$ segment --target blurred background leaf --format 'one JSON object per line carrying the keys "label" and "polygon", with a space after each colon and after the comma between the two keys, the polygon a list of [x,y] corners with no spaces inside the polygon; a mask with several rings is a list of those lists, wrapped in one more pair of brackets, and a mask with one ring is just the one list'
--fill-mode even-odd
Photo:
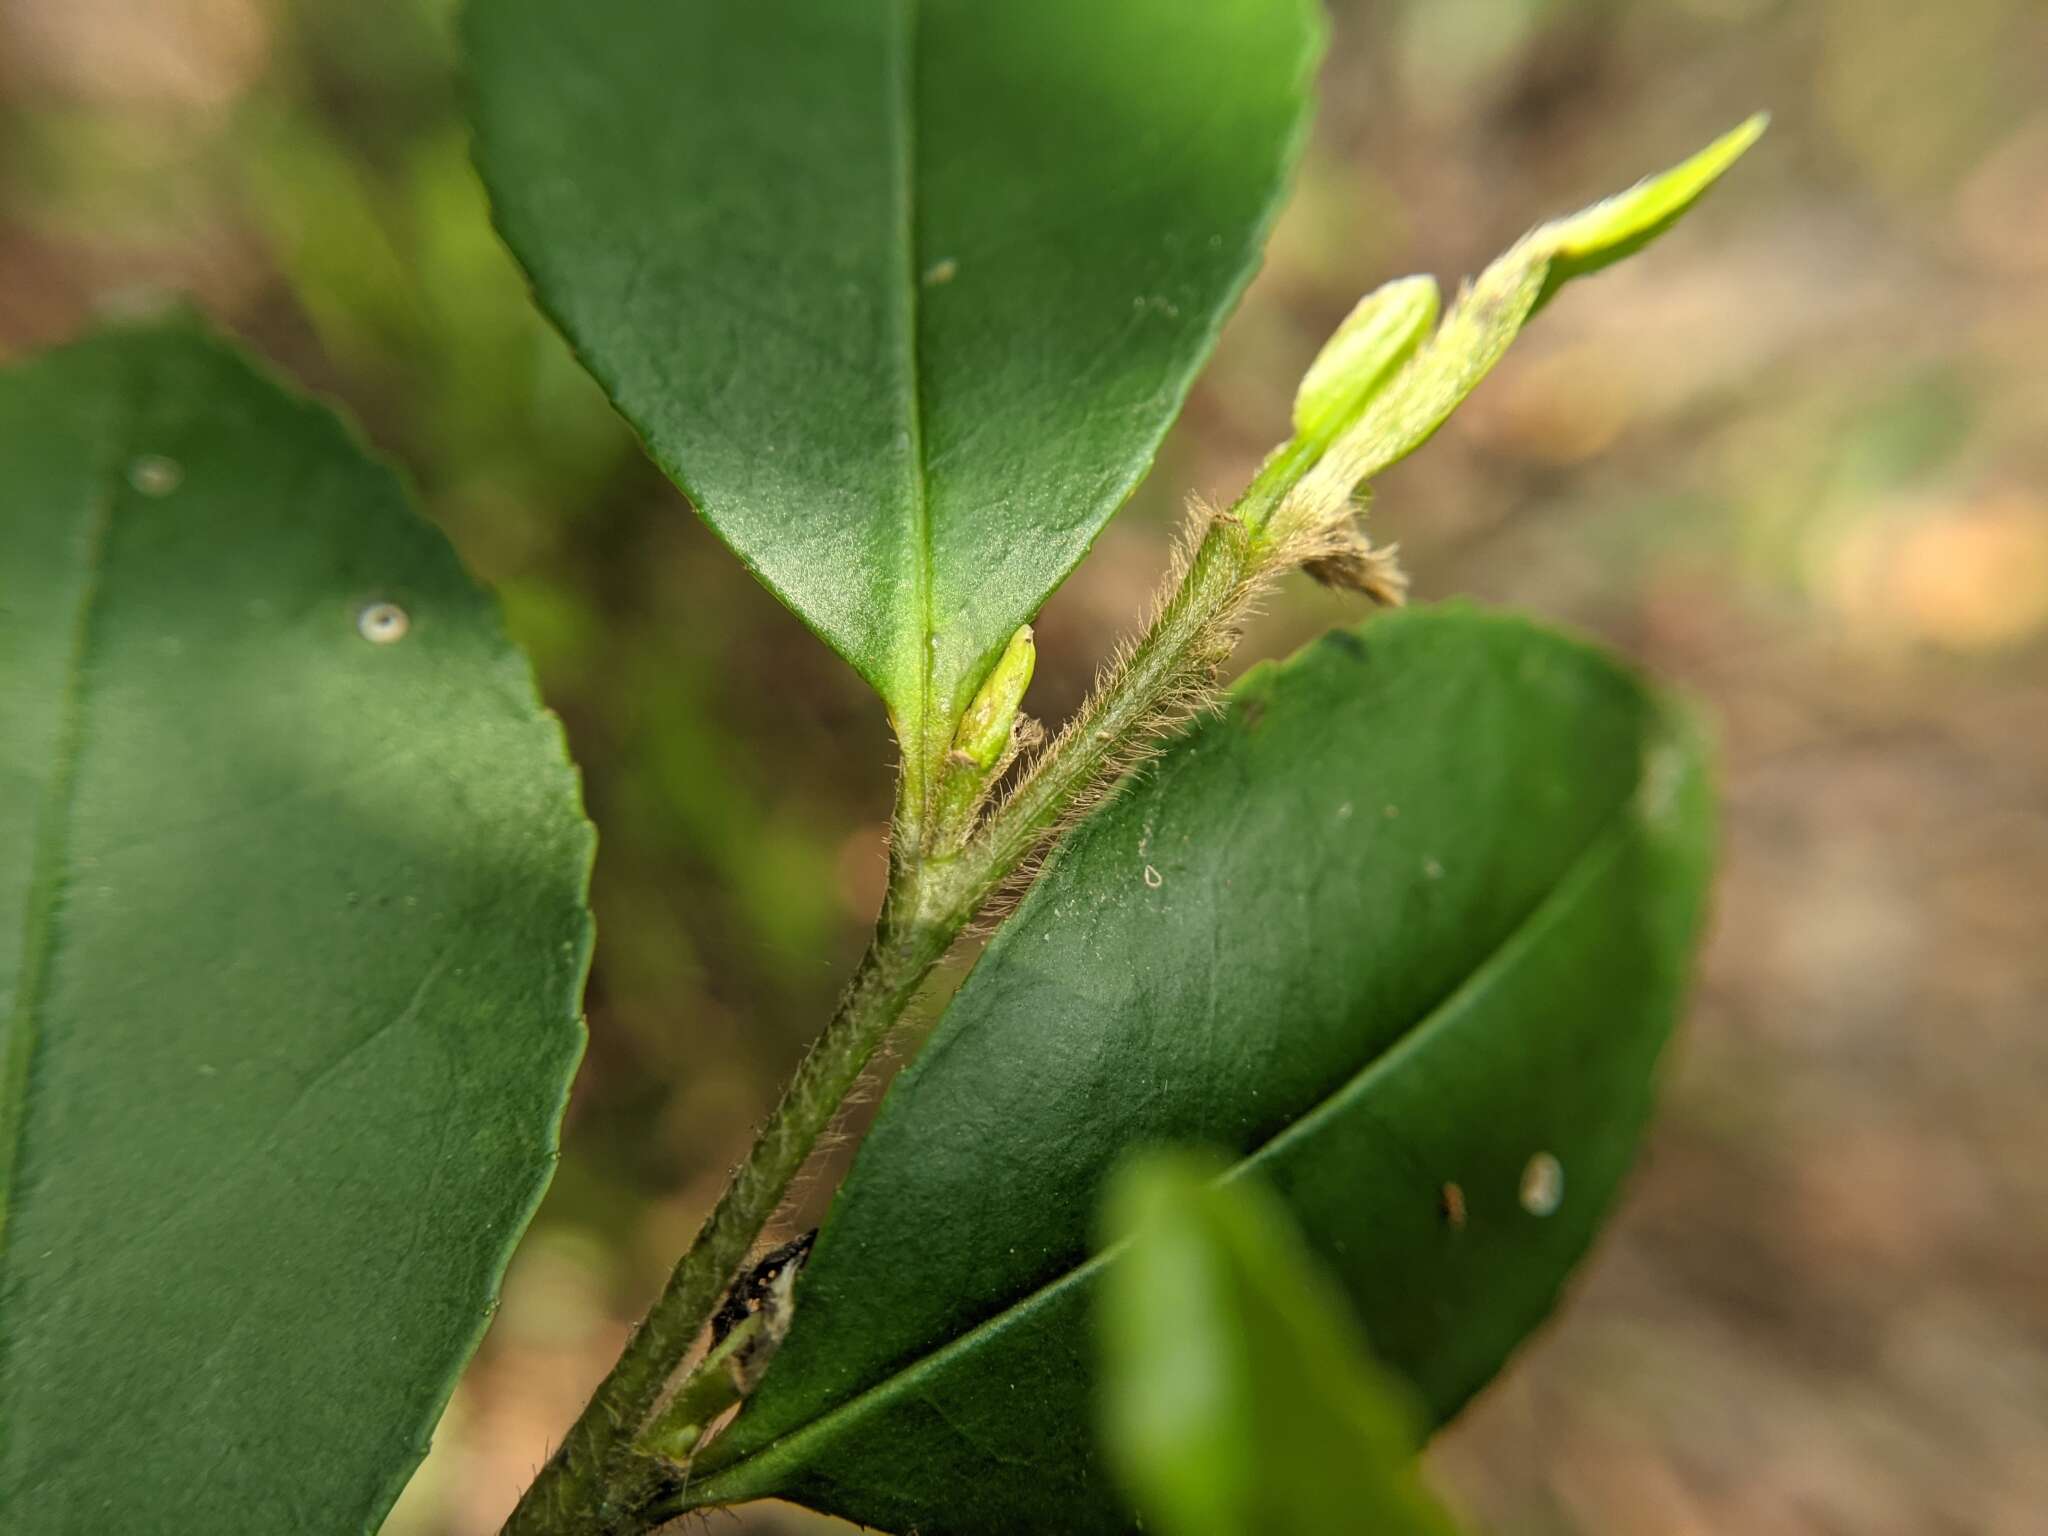
{"label": "blurred background leaf", "polygon": [[1415,1464],[1424,1420],[1402,1383],[1373,1360],[1349,1302],[1317,1265],[1277,1200],[1255,1177],[1216,1182],[1227,1164],[1191,1153],[1155,1153],[1132,1158],[1117,1173],[1105,1203],[1105,1238],[1126,1241],[1107,1269],[1099,1305],[1103,1443],[1143,1518],[1143,1528],[1163,1536],[1307,1536],[1354,1530],[1380,1536],[1453,1536],[1457,1526],[1422,1486]]}
{"label": "blurred background leaf", "polygon": [[[1183,493],[1232,494],[1285,429],[1294,383],[1360,292],[1411,270],[1454,284],[1531,225],[1673,161],[1757,106],[1774,111],[1772,135],[1678,237],[1554,302],[1454,423],[1377,487],[1374,534],[1399,540],[1421,597],[1467,592],[1578,622],[1706,700],[1723,736],[1726,847],[1716,934],[1646,1167],[1561,1322],[1432,1449],[1433,1475],[1486,1530],[1542,1536],[1627,1531],[2032,1536],[2048,1503],[2048,1162],[2039,1112],[2048,870],[2048,385],[2048,10],[2030,0],[1340,0],[1314,141],[1265,267],[1150,480],[1042,616],[1031,713],[1058,719],[1158,578]],[[7,0],[0,4],[0,346],[17,356],[166,290],[185,290],[304,382],[340,397],[418,477],[427,509],[499,591],[570,732],[602,835],[592,1036],[558,1181],[511,1276],[502,1314],[392,1529],[459,1536],[493,1529],[681,1248],[852,964],[879,894],[890,767],[887,728],[862,689],[689,518],[528,306],[467,170],[453,77],[452,0]],[[1275,602],[1240,656],[1276,655],[1357,609],[1302,580]],[[754,1530],[842,1529],[787,1510],[742,1514]],[[789,1217],[808,1226],[837,1172],[828,1162]]]}

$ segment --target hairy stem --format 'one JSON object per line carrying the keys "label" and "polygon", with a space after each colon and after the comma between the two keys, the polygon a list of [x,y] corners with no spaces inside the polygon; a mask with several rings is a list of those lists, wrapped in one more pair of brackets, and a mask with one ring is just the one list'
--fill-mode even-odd
{"label": "hairy stem", "polygon": [[925,976],[949,946],[959,927],[935,925],[921,913],[915,861],[899,858],[877,931],[833,1017],[802,1062],[699,1234],[577,1422],[522,1499],[504,1528],[506,1536],[604,1536],[641,1529],[639,1511],[649,1491],[663,1479],[659,1465],[635,1451],[633,1442],[651,1419],[668,1385],[809,1154]]}
{"label": "hairy stem", "polygon": [[1286,495],[1321,456],[1324,440],[1291,442],[1273,455],[1231,510],[1191,529],[1145,632],[1121,651],[1074,716],[993,812],[945,878],[972,914],[1035,853],[1214,700],[1216,674],[1235,648],[1240,624],[1266,584],[1297,562],[1303,552],[1273,524]]}
{"label": "hairy stem", "polygon": [[961,932],[1019,867],[1214,696],[1214,675],[1233,647],[1244,610],[1268,579],[1298,559],[1302,551],[1277,526],[1284,497],[1320,455],[1322,444],[1293,443],[1274,456],[1230,513],[1212,518],[1193,536],[1146,632],[1124,653],[1067,727],[973,834],[950,849],[930,842],[930,767],[908,750],[892,841],[890,887],[875,935],[834,1016],[801,1064],[740,1168],[612,1370],[504,1527],[505,1536],[629,1536],[646,1528],[649,1505],[678,1472],[647,1439],[668,1388],[791,1182],[927,976]]}
{"label": "hairy stem", "polygon": [[[1251,604],[1279,573],[1304,565],[1323,581],[1398,602],[1403,582],[1351,524],[1353,489],[1425,441],[1496,363],[1523,324],[1567,280],[1610,264],[1668,228],[1763,132],[1759,116],[1667,174],[1564,220],[1542,226],[1481,273],[1432,334],[1439,297],[1429,279],[1406,279],[1387,285],[1360,303],[1309,371],[1293,412],[1296,436],[1270,458],[1231,512],[1212,516],[1192,531],[1146,631],[1109,668],[1076,717],[983,817],[981,798],[1023,741],[1015,712],[1032,666],[1029,628],[1016,635],[963,721],[934,719],[928,704],[903,738],[889,893],[872,942],[832,1021],[804,1061],[689,1252],[568,1437],[521,1501],[507,1536],[632,1536],[658,1517],[652,1503],[680,1470],[657,1454],[665,1428],[694,1449],[701,1428],[700,1399],[691,1395],[665,1427],[656,1413],[703,1326],[846,1094],[958,934],[1033,857],[1215,697],[1215,677]],[[683,1393],[722,1398],[723,1388],[708,1375],[684,1383]]]}

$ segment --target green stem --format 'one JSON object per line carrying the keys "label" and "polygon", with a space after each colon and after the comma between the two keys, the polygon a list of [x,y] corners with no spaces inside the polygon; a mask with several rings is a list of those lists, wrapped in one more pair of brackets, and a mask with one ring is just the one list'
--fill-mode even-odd
{"label": "green stem", "polygon": [[1212,677],[1235,646],[1235,620],[1270,571],[1274,553],[1267,526],[1288,491],[1319,459],[1326,439],[1292,442],[1272,455],[1228,515],[1210,520],[1179,581],[1161,603],[1151,625],[986,822],[945,877],[958,891],[954,902],[975,909],[1095,793],[1111,786],[1166,726],[1208,697]]}
{"label": "green stem", "polygon": [[1266,525],[1287,492],[1319,457],[1323,444],[1294,442],[1272,457],[1229,516],[1213,520],[1149,629],[1010,795],[956,852],[938,853],[929,840],[933,749],[908,743],[892,843],[890,887],[875,935],[833,1017],[804,1060],[702,1229],[611,1371],[504,1527],[504,1536],[630,1536],[646,1528],[648,1506],[677,1472],[646,1440],[670,1383],[802,1165],[925,978],[991,896],[1073,813],[1109,785],[1194,701],[1207,697],[1211,678],[1235,640],[1234,620],[1276,556]]}
{"label": "green stem", "polygon": [[758,1312],[740,1322],[705,1355],[659,1413],[655,1422],[640,1438],[640,1444],[653,1455],[681,1465],[691,1456],[710,1423],[740,1400],[743,1395],[733,1367],[734,1360],[756,1340],[767,1322]]}
{"label": "green stem", "polygon": [[640,1530],[639,1508],[666,1475],[659,1463],[635,1450],[634,1440],[649,1422],[665,1390],[807,1157],[923,979],[949,946],[960,925],[934,923],[919,909],[921,885],[914,855],[896,858],[890,891],[874,937],[832,1019],[800,1065],[747,1156],[645,1318],[565,1439],[523,1497],[504,1528],[505,1536],[603,1536]]}

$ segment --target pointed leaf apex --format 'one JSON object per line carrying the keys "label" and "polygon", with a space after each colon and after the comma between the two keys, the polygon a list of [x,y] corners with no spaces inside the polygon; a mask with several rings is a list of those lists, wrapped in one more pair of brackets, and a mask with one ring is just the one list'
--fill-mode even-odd
{"label": "pointed leaf apex", "polygon": [[1549,250],[1551,262],[1532,314],[1569,280],[1595,272],[1643,248],[1678,221],[1762,135],[1769,123],[1769,113],[1759,112],[1679,165],[1537,231],[1531,240]]}

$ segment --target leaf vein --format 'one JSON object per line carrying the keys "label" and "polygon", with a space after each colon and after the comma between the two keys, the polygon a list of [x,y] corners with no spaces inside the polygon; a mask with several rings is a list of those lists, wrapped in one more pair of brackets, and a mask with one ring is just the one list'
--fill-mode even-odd
{"label": "leaf vein", "polygon": [[5,1252],[16,1174],[25,1127],[27,1092],[44,992],[57,940],[57,918],[74,814],[77,772],[83,746],[85,661],[95,634],[108,545],[117,507],[121,503],[127,444],[133,440],[142,408],[143,384],[130,378],[116,429],[107,436],[107,459],[101,467],[103,491],[90,507],[84,572],[66,665],[52,772],[37,815],[29,874],[30,895],[25,907],[19,984],[0,1048],[0,1254]]}
{"label": "leaf vein", "polygon": [[[1286,1125],[1236,1159],[1223,1177],[1233,1178],[1257,1166],[1307,1134],[1344,1102],[1414,1052],[1437,1028],[1499,982],[1552,924],[1560,920],[1616,859],[1640,824],[1639,797],[1626,797],[1542,897],[1462,980],[1424,1011],[1393,1040]],[[879,1397],[910,1389],[978,1342],[1086,1280],[1119,1251],[1115,1246],[1090,1256],[1001,1308],[957,1336],[919,1354],[869,1386],[767,1444],[718,1467],[693,1486],[688,1508],[770,1495],[771,1486],[760,1481],[760,1470],[772,1479],[775,1462],[801,1458],[801,1448]],[[751,1464],[758,1470],[752,1481],[734,1476]],[[719,1486],[730,1478],[740,1487],[727,1493]]]}
{"label": "leaf vein", "polygon": [[898,9],[896,165],[903,302],[901,318],[905,371],[911,526],[913,549],[917,685],[917,720],[907,742],[911,751],[927,755],[934,749],[927,738],[933,733],[934,685],[933,556],[924,436],[924,409],[919,338],[922,273],[918,252],[916,186],[918,0],[901,0]]}

